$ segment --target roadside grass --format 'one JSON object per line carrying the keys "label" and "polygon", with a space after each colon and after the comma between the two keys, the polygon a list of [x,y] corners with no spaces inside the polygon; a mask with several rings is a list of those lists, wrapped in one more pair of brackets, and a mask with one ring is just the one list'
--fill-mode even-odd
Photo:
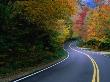
{"label": "roadside grass", "polygon": [[[34,72],[30,70],[35,69],[34,71],[36,71],[40,69],[45,67],[46,66],[50,65],[63,59],[67,57],[67,53],[61,48],[60,49],[55,52],[55,53],[48,51],[46,51],[39,54],[44,56],[38,59],[36,55],[34,55],[30,57],[28,56],[24,58],[25,57],[21,57],[21,60],[19,60],[19,58],[11,61],[11,62],[7,62],[8,64],[9,65],[0,67],[0,79],[1,79],[7,78],[5,79],[10,78],[11,75],[12,79],[10,80],[15,79],[14,76],[16,77],[17,75],[18,74],[22,72],[28,72],[29,70],[29,74],[30,73]],[[5,62],[7,60],[8,61],[8,59],[5,59]],[[3,81],[1,80],[0,80],[0,82]],[[22,76],[21,74],[20,77]]]}
{"label": "roadside grass", "polygon": [[110,54],[106,54],[106,55],[110,57]]}
{"label": "roadside grass", "polygon": [[110,57],[110,51],[106,51],[108,52],[103,52],[103,54]]}
{"label": "roadside grass", "polygon": [[110,46],[109,48],[110,43],[105,42],[107,43],[105,43],[94,39],[87,41],[85,41],[81,39],[78,40],[78,45],[79,47],[90,48],[93,50],[100,51],[110,51]]}
{"label": "roadside grass", "polygon": [[[98,42],[91,42],[89,44],[91,44],[91,45],[88,45],[88,43],[83,41],[83,40],[80,39],[80,40],[78,40],[78,46],[85,50],[85,49],[90,51],[95,51],[96,52],[98,51],[98,52],[102,52],[104,55],[110,56],[110,48],[107,48],[107,49],[103,49],[103,47],[102,48],[97,47],[97,44]],[[104,47],[106,47],[105,45]],[[92,44],[94,44],[92,45]]]}

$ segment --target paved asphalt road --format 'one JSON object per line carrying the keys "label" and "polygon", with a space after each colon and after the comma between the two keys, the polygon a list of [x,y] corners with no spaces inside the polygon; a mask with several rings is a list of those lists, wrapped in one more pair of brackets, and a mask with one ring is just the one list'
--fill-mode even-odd
{"label": "paved asphalt road", "polygon": [[63,62],[57,65],[56,66],[42,72],[33,76],[20,81],[18,82],[110,82],[110,58],[104,56],[97,53],[89,52],[81,49],[77,47],[75,42],[68,42],[70,43],[65,43],[64,47],[65,49],[69,54],[69,58]]}

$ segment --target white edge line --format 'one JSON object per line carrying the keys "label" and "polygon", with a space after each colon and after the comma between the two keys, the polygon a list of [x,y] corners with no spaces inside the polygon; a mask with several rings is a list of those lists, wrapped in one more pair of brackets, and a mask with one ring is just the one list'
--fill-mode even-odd
{"label": "white edge line", "polygon": [[[102,55],[102,56],[110,58],[109,56],[108,56],[103,52],[96,52],[88,51],[86,52],[90,52]],[[82,48],[78,47],[76,48],[83,50]]]}
{"label": "white edge line", "polygon": [[[39,71],[33,73],[29,75],[23,77],[12,82],[18,82],[22,80],[30,77],[40,73],[46,70],[48,70],[48,69],[53,67],[63,62],[69,58],[69,53],[63,46],[63,48],[67,53],[67,57],[59,62],[55,63],[57,64],[50,65],[50,66],[43,69]],[[69,44],[69,48],[70,46],[72,44]]]}

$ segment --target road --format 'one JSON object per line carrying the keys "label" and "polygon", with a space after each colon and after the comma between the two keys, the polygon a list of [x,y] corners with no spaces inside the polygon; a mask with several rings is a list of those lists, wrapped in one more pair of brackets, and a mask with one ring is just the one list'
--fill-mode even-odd
{"label": "road", "polygon": [[99,53],[95,53],[91,51],[89,51],[83,50],[79,48],[76,46],[76,42],[69,42],[65,43],[64,47],[66,51],[67,51],[69,56],[68,59],[67,59],[63,62],[55,66],[44,71],[33,76],[27,78],[20,81],[18,82],[110,82],[110,58],[104,56]]}

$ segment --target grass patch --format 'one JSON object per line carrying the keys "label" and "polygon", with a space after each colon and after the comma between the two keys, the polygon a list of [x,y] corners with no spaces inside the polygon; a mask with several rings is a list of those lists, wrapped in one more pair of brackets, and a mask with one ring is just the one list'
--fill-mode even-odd
{"label": "grass patch", "polygon": [[[10,60],[7,59],[5,59],[5,62],[8,64],[2,66],[1,68],[0,66],[0,78],[9,77],[10,74],[11,76],[15,74],[15,72],[20,73],[18,72],[22,72],[27,69],[31,67],[36,67],[37,69],[40,65],[41,66],[51,63],[55,61],[57,61],[66,57],[67,57],[67,53],[62,49],[60,49],[55,52],[54,53],[49,51],[41,52],[39,54],[35,55],[36,54],[29,56],[25,56],[24,58],[24,56],[16,58],[17,57],[11,58],[10,56]],[[41,55],[43,55],[39,57],[41,58],[38,58],[38,55]],[[6,61],[7,60],[7,63]]]}
{"label": "grass patch", "polygon": [[110,54],[105,54],[108,56],[110,56]]}
{"label": "grass patch", "polygon": [[78,45],[79,47],[90,48],[95,51],[110,51],[110,43],[108,42],[102,42],[95,39],[91,39],[93,40],[86,41],[80,40],[78,41]]}
{"label": "grass patch", "polygon": [[110,56],[110,51],[106,51],[108,52],[104,52],[104,55]]}

